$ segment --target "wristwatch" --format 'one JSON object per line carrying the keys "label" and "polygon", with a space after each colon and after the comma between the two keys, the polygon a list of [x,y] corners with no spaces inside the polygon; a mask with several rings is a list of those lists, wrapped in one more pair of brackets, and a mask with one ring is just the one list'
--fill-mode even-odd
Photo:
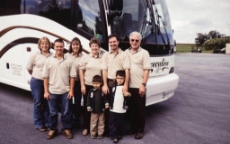
{"label": "wristwatch", "polygon": [[146,83],[142,83],[143,86],[146,86]]}

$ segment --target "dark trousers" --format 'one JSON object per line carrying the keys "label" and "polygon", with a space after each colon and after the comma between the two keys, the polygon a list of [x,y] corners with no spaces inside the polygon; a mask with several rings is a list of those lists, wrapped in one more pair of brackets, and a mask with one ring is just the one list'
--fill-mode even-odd
{"label": "dark trousers", "polygon": [[72,116],[73,114],[72,121],[73,125],[78,126],[80,125],[80,121],[81,107],[81,99],[82,95],[81,90],[81,86],[80,81],[75,81],[74,92],[74,104],[72,103],[71,102],[72,106]]}
{"label": "dark trousers", "polygon": [[146,100],[146,96],[145,94],[142,98],[139,94],[139,88],[130,88],[129,91],[131,94],[131,95],[129,103],[129,107],[127,111],[129,121],[131,128],[131,130],[135,133],[143,133],[145,126],[145,116]]}
{"label": "dark trousers", "polygon": [[110,112],[110,125],[109,123],[110,129],[110,135],[112,139],[116,139],[119,137],[117,136],[122,136],[123,134],[122,130],[122,126],[124,121],[124,117],[125,113],[120,113]]}
{"label": "dark trousers", "polygon": [[[109,135],[110,133],[110,110],[109,109],[105,109],[105,113],[104,111],[105,115],[105,134]],[[114,81],[109,79],[108,78],[107,82],[109,90],[110,93],[108,94],[106,96],[109,103],[110,101],[110,94],[112,92],[112,88],[114,85]]]}
{"label": "dark trousers", "polygon": [[71,123],[72,118],[71,105],[70,106],[71,100],[67,98],[68,93],[60,94],[54,94],[50,93],[50,97],[51,97],[49,101],[48,101],[50,113],[49,118],[49,125],[51,130],[57,130],[58,118],[58,111],[60,106],[61,112],[61,122],[63,126],[63,130],[67,129],[71,129],[72,127],[72,121]]}
{"label": "dark trousers", "polygon": [[86,93],[87,94],[83,95],[84,102],[83,111],[83,129],[87,129],[89,133],[90,129],[90,124],[91,112],[88,112],[87,109],[87,96],[91,88],[92,90],[93,86],[87,85],[85,85],[86,89]]}

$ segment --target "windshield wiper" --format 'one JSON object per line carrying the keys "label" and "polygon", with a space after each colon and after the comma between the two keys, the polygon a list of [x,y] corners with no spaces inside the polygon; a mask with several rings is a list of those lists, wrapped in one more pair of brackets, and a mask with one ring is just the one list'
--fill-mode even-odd
{"label": "windshield wiper", "polygon": [[157,17],[157,25],[158,31],[161,35],[163,43],[166,44],[165,39],[164,41],[163,35],[160,30],[160,22],[159,20],[160,18],[163,25],[166,35],[168,43],[167,42],[169,49],[170,47],[170,42],[167,31],[166,30],[164,23],[161,16],[159,15],[156,5],[155,0],[149,0],[153,3],[151,4],[154,5],[154,6],[156,10],[155,10]]}

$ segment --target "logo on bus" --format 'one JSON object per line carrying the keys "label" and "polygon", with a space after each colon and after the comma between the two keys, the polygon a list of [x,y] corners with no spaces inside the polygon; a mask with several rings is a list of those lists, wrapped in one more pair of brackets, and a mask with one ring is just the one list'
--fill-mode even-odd
{"label": "logo on bus", "polygon": [[[154,70],[155,72],[159,72],[159,70],[165,71],[163,70],[168,69],[170,69],[168,67],[169,63],[170,62],[166,61],[165,60],[163,57],[162,61],[158,62],[151,62],[151,74]],[[156,68],[156,70],[153,69]]]}

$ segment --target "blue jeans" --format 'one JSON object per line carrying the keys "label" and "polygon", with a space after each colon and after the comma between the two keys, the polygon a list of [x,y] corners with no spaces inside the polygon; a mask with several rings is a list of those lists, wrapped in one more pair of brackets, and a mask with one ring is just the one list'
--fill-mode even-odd
{"label": "blue jeans", "polygon": [[47,100],[44,99],[44,89],[43,80],[36,79],[32,77],[30,83],[31,91],[33,99],[34,104],[33,111],[33,116],[35,128],[40,128],[45,126],[48,127],[49,125],[49,109]]}
{"label": "blue jeans", "polygon": [[50,96],[51,98],[48,102],[50,111],[49,120],[49,125],[51,130],[56,130],[57,132],[58,117],[58,113],[59,107],[60,105],[61,115],[61,122],[63,126],[63,129],[61,130],[71,129],[72,127],[72,119],[71,104],[71,100],[67,98],[68,94],[69,93],[59,94],[51,94],[50,92]]}
{"label": "blue jeans", "polygon": [[82,95],[81,90],[81,86],[80,81],[75,81],[74,92],[74,99],[75,101],[73,105],[71,102],[72,106],[73,116],[72,123],[77,126],[81,125],[80,124],[80,120],[81,108],[81,99]]}

